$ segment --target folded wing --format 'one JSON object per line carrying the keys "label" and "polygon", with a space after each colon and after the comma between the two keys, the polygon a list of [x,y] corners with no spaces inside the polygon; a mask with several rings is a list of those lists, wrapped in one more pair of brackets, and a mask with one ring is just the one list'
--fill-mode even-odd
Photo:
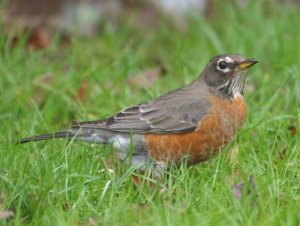
{"label": "folded wing", "polygon": [[200,121],[209,111],[211,105],[206,98],[197,98],[201,95],[193,95],[187,88],[182,90],[177,90],[177,95],[174,95],[174,91],[166,94],[159,98],[146,103],[137,105],[123,110],[114,115],[99,121],[81,122],[73,124],[73,128],[81,128],[106,129],[119,132],[148,133],[181,133],[194,131],[197,127]]}

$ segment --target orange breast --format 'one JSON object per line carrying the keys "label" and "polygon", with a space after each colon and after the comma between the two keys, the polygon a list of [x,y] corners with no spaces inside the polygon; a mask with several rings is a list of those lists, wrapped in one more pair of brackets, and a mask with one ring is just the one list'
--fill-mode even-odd
{"label": "orange breast", "polygon": [[216,97],[210,97],[210,99],[212,106],[210,113],[202,119],[196,131],[182,134],[145,134],[144,136],[145,144],[148,149],[150,157],[156,161],[165,162],[173,161],[177,162],[188,156],[188,164],[194,164],[206,160],[222,146],[232,140],[237,131],[240,129],[244,121],[246,114],[246,105],[243,97],[242,96],[230,101],[222,100]]}

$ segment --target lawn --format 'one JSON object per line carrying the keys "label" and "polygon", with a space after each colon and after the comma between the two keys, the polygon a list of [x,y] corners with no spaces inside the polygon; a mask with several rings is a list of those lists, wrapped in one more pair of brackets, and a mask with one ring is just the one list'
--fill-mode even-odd
{"label": "lawn", "polygon": [[[30,51],[23,46],[22,40],[12,49],[9,44],[9,37],[0,33],[0,213],[11,210],[15,216],[7,220],[1,220],[0,224],[15,225],[273,225],[300,225],[300,132],[300,32],[299,5],[286,4],[282,5],[273,1],[258,1],[253,1],[245,8],[219,1],[215,13],[209,19],[202,17],[188,18],[184,28],[177,28],[168,21],[163,21],[155,28],[134,27],[124,20],[115,30],[104,24],[99,34],[91,38],[72,37],[70,44],[62,44],[55,39],[49,48],[37,51]],[[259,59],[259,63],[250,69],[246,82],[245,93],[248,109],[246,122],[234,141],[217,155],[205,163],[190,167],[171,168],[156,189],[151,189],[147,176],[140,186],[133,184],[131,176],[133,168],[113,161],[114,172],[110,173],[108,161],[113,150],[109,147],[65,140],[55,140],[16,145],[20,137],[46,132],[53,132],[69,126],[72,120],[93,120],[103,118],[123,108],[154,98],[165,92],[191,82],[202,70],[211,57],[219,54],[232,52]],[[154,72],[155,80],[151,86],[131,76],[143,77],[148,70],[156,70],[163,66],[165,73]],[[244,182],[240,201],[236,198],[232,190],[240,182]]]}

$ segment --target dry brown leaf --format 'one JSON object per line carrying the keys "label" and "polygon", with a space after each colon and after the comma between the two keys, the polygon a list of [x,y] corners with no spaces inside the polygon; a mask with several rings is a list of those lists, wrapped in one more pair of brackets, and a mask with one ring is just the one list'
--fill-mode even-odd
{"label": "dry brown leaf", "polygon": [[292,125],[288,127],[288,129],[290,133],[292,136],[296,135],[297,131],[296,127],[293,125]]}
{"label": "dry brown leaf", "polygon": [[26,35],[29,33],[28,39],[27,39],[24,47],[33,50],[43,49],[49,47],[52,41],[52,37],[50,33],[47,29],[41,27],[33,28],[25,27],[20,34],[17,35],[13,37],[11,43],[11,47],[15,47],[19,42],[22,36]]}
{"label": "dry brown leaf", "polygon": [[33,30],[30,35],[27,42],[28,47],[33,50],[42,49],[49,47],[52,41],[52,38],[50,33],[45,29],[41,27],[40,27]]}
{"label": "dry brown leaf", "polygon": [[128,82],[129,85],[136,87],[144,88],[144,89],[149,87],[153,85],[161,76],[165,75],[166,71],[164,67],[162,65],[158,65],[160,66],[154,68],[148,69],[144,71],[140,74],[133,75],[129,77],[127,82]]}
{"label": "dry brown leaf", "polygon": [[77,91],[77,96],[81,102],[85,102],[83,101],[85,100],[88,87],[88,83],[87,80],[83,80],[78,90]]}
{"label": "dry brown leaf", "polygon": [[14,212],[10,210],[6,210],[4,211],[0,211],[0,222],[2,220],[6,220],[14,217],[15,216],[15,212]]}
{"label": "dry brown leaf", "polygon": [[2,220],[6,220],[10,219],[15,216],[15,212],[11,210],[3,210],[3,204],[5,199],[5,195],[4,194],[0,194],[0,210],[1,208],[0,213],[0,223]]}
{"label": "dry brown leaf", "polygon": [[[241,181],[233,187],[232,192],[235,197],[240,201],[242,200],[243,191],[245,186],[245,182],[243,181]],[[248,179],[248,184],[246,192],[246,196],[248,196],[253,193],[254,193],[256,188],[254,176],[252,174]]]}

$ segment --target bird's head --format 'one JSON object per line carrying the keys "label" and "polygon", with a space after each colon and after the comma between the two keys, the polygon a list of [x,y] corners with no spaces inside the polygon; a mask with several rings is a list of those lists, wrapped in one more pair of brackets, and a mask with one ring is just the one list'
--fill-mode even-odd
{"label": "bird's head", "polygon": [[226,98],[232,99],[238,96],[243,95],[244,83],[246,73],[249,68],[258,62],[256,59],[247,59],[240,55],[236,54],[225,54],[217,56],[210,60],[206,67],[201,76],[204,81],[213,91],[222,96]]}

